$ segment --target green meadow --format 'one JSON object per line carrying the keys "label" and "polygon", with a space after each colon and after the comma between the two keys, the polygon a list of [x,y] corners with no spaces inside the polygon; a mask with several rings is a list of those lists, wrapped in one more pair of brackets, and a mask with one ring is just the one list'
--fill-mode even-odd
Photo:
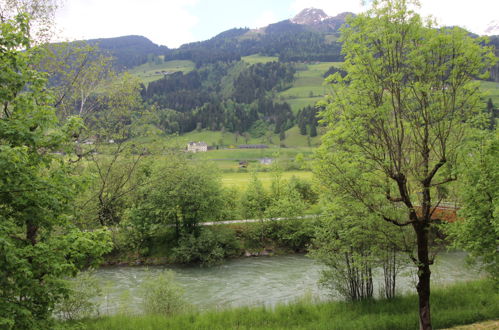
{"label": "green meadow", "polygon": [[132,68],[129,72],[139,78],[142,83],[146,85],[150,82],[160,79],[164,77],[164,72],[170,72],[168,73],[176,72],[180,71],[186,73],[192,71],[195,67],[194,62],[187,60],[176,60],[163,62],[160,56],[161,61],[155,62],[149,62],[136,67]]}
{"label": "green meadow", "polygon": [[[264,188],[269,189],[273,180],[277,174],[270,172],[259,172],[254,174],[251,173],[224,173],[222,176],[222,183],[225,187],[230,188],[234,188],[240,191],[244,191],[251,180],[253,175],[255,175],[262,184]],[[281,173],[281,179],[288,180],[292,178],[293,176],[300,179],[311,181],[313,177],[312,172],[308,171],[287,171]]]}
{"label": "green meadow", "polygon": [[278,94],[279,100],[288,102],[291,106],[294,113],[296,113],[302,108],[309,105],[313,105],[323,97],[328,92],[328,87],[324,85],[324,73],[332,66],[340,67],[342,63],[340,62],[319,62],[315,63],[309,64],[304,63],[297,65],[296,79],[292,87]]}
{"label": "green meadow", "polygon": [[264,56],[256,54],[252,54],[254,55],[245,56],[241,58],[241,60],[251,65],[259,63],[263,63],[274,62],[278,61],[278,57],[272,56]]}
{"label": "green meadow", "polygon": [[484,99],[486,103],[489,98],[491,98],[493,103],[494,103],[495,108],[499,108],[499,82],[484,81],[480,81],[480,88],[485,92],[485,96]]}

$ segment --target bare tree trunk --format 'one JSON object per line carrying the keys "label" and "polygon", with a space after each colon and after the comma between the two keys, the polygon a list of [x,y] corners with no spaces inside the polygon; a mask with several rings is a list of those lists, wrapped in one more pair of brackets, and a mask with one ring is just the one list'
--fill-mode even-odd
{"label": "bare tree trunk", "polygon": [[432,330],[430,311],[430,275],[431,277],[428,243],[428,237],[429,225],[424,223],[419,223],[414,225],[414,228],[417,236],[418,260],[418,280],[417,289],[419,301],[419,321],[421,330]]}

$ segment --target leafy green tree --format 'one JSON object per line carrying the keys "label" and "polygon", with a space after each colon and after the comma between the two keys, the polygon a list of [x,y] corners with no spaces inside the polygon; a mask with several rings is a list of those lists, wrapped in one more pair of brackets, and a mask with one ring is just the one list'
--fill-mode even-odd
{"label": "leafy green tree", "polygon": [[39,64],[40,70],[48,73],[50,77],[50,88],[55,97],[53,105],[56,107],[59,119],[64,119],[73,115],[78,115],[87,123],[90,118],[99,109],[100,99],[100,95],[99,90],[111,75],[111,58],[102,54],[96,46],[91,46],[83,42],[73,42],[69,43],[45,44],[44,55]]}
{"label": "leafy green tree", "polygon": [[377,263],[375,252],[376,241],[375,233],[372,229],[375,216],[369,215],[361,211],[357,213],[351,205],[348,210],[341,208],[334,211],[334,216],[324,221],[318,228],[314,244],[317,248],[311,251],[312,256],[324,263],[327,267],[322,273],[321,284],[351,300],[359,300],[373,297],[374,289],[373,273]]}
{"label": "leafy green tree", "polygon": [[478,138],[472,140],[466,149],[460,166],[463,179],[460,185],[461,207],[458,213],[459,219],[448,226],[451,239],[455,247],[464,249],[470,253],[470,257],[475,261],[478,259],[486,270],[490,272],[496,282],[499,282],[499,256],[497,252],[497,247],[499,243],[499,192],[498,188],[499,184],[499,139],[496,131],[491,133],[485,132],[480,132]]}
{"label": "leafy green tree", "polygon": [[490,49],[480,46],[480,39],[471,39],[465,31],[458,28],[435,29],[431,21],[424,23],[419,16],[408,8],[408,0],[384,0],[374,2],[371,10],[350,20],[342,32],[343,50],[346,60],[343,68],[349,74],[344,78],[338,73],[328,78],[333,92],[322,115],[329,128],[319,157],[322,161],[322,173],[328,177],[332,188],[338,196],[356,200],[390,224],[400,227],[411,226],[416,239],[412,259],[418,270],[419,321],[421,329],[431,329],[430,304],[430,265],[434,262],[430,250],[431,229],[437,219],[433,216],[436,207],[444,196],[436,193],[448,183],[456,179],[454,170],[459,147],[462,142],[468,119],[477,112],[480,98],[479,85],[473,80],[481,75],[495,59]]}
{"label": "leafy green tree", "polygon": [[[153,172],[150,185],[142,186],[137,195],[137,199],[131,209],[129,223],[134,227],[144,226],[143,231],[145,235],[149,235],[151,226],[158,226],[163,227],[174,226],[177,239],[186,234],[197,233],[198,223],[202,221],[212,221],[219,220],[224,214],[224,194],[218,176],[209,169],[189,164],[181,157],[172,156],[165,165],[160,166]],[[148,237],[143,235],[142,240]]]}
{"label": "leafy green tree", "polygon": [[48,42],[53,35],[54,29],[54,21],[55,13],[59,5],[58,0],[3,0],[0,4],[0,19],[2,22],[6,22],[10,20],[15,20],[18,15],[28,15],[30,18],[27,23],[26,36],[30,39],[32,43],[41,44]]}
{"label": "leafy green tree", "polygon": [[252,177],[247,189],[241,198],[241,204],[243,217],[248,219],[257,218],[263,218],[266,210],[269,205],[270,200],[268,194],[263,187],[262,183],[257,177],[256,173],[252,173]]}
{"label": "leafy green tree", "polygon": [[0,63],[1,69],[0,102],[2,106],[0,117],[0,256],[0,311],[0,326],[4,328],[27,329],[49,327],[51,314],[55,304],[68,292],[61,277],[74,275],[82,268],[95,265],[103,254],[110,250],[110,237],[106,231],[80,232],[70,224],[69,207],[79,187],[79,183],[71,174],[72,169],[64,158],[56,153],[63,151],[70,152],[73,136],[77,135],[82,126],[81,120],[70,117],[62,128],[58,123],[54,108],[50,106],[53,97],[46,91],[46,75],[33,69],[33,63],[37,62],[39,50],[31,45],[27,15],[19,15],[13,20],[2,21],[0,27]]}
{"label": "leafy green tree", "polygon": [[128,141],[131,135],[135,121],[141,115],[142,107],[139,91],[139,84],[134,78],[126,74],[110,80],[106,85],[106,90],[100,97],[100,110],[94,114],[88,133],[98,138],[95,144],[90,146],[81,145],[78,151],[79,157],[86,157],[91,162],[86,168],[84,173],[89,173],[93,178],[90,183],[88,195],[82,196],[78,205],[77,212],[88,222],[98,222],[101,226],[118,224],[121,220],[127,199],[139,186],[145,184],[138,179],[148,169],[144,161],[145,150],[139,148]]}

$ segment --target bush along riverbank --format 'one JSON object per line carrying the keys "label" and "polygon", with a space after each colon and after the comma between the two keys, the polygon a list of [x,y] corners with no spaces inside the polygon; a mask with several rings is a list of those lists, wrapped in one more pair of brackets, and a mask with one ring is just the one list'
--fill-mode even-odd
{"label": "bush along riverbank", "polygon": [[[312,299],[303,299],[291,304],[277,306],[273,308],[256,307],[233,308],[216,311],[196,312],[186,308],[173,315],[152,314],[148,315],[117,315],[85,320],[78,322],[58,323],[58,328],[111,329],[254,329],[418,329],[417,302],[417,295],[408,295],[392,299],[372,300],[353,302],[330,302],[314,303]],[[434,288],[431,299],[434,328],[445,328],[487,320],[499,319],[499,292],[492,282],[487,279],[444,287]]]}
{"label": "bush along riverbank", "polygon": [[306,252],[313,239],[318,219],[314,218],[302,218],[277,221],[265,221],[249,223],[240,223],[225,225],[199,226],[195,232],[183,235],[177,239],[173,230],[156,230],[154,235],[145,240],[136,248],[130,245],[129,234],[122,230],[113,231],[114,251],[106,257],[105,265],[154,265],[177,264],[198,264],[202,266],[213,266],[221,263],[226,259],[230,258],[274,255]]}

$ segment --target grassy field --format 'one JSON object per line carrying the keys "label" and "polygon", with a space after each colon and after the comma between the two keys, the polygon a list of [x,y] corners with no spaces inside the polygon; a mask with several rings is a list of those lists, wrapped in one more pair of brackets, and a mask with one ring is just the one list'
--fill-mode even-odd
{"label": "grassy field", "polygon": [[[245,190],[249,183],[252,178],[252,173],[224,173],[222,176],[222,182],[225,187],[231,188],[235,188],[240,191]],[[282,173],[282,179],[287,180],[294,176],[294,177],[305,180],[310,181],[312,180],[313,176],[312,172],[308,171],[287,171]],[[275,174],[271,172],[260,172],[255,174],[259,180],[266,189],[270,188],[273,179]]]}
{"label": "grassy field", "polygon": [[297,127],[294,127],[285,132],[286,138],[280,142],[278,134],[273,134],[269,137],[263,137],[255,138],[248,135],[247,138],[238,134],[227,132],[202,130],[190,132],[182,135],[160,136],[151,136],[136,138],[133,143],[147,147],[153,152],[159,151],[165,148],[172,148],[185,149],[188,142],[197,142],[202,141],[207,143],[211,147],[221,146],[231,148],[235,147],[242,144],[263,144],[267,145],[272,149],[279,148],[280,144],[287,147],[282,149],[307,148],[317,146],[320,142],[320,137],[309,138],[300,134]]}
{"label": "grassy field", "polygon": [[480,81],[480,86],[483,91],[486,93],[485,100],[486,103],[489,98],[491,98],[493,103],[494,103],[495,108],[499,108],[499,82]]}
{"label": "grassy field", "polygon": [[242,57],[241,60],[251,65],[253,64],[262,63],[273,62],[278,61],[278,57],[267,56],[263,56],[256,54],[248,56],[246,56]]}
{"label": "grassy field", "polygon": [[[119,315],[88,320],[76,325],[88,329],[117,329],[121,330],[132,329],[289,329],[418,329],[417,302],[417,295],[409,295],[389,300],[375,300],[360,302],[331,302],[315,304],[310,298],[286,305],[280,305],[273,308],[263,307],[248,307],[209,311],[201,313],[192,311],[182,315],[169,317],[158,315],[141,316],[127,315]],[[438,329],[499,318],[499,293],[490,281],[481,280],[475,282],[461,283],[452,286],[432,289],[432,312],[433,328]],[[72,323],[61,324],[61,328],[69,328]]]}
{"label": "grassy field", "polygon": [[308,105],[313,105],[325,95],[328,87],[323,85],[324,81],[324,73],[332,66],[341,66],[341,62],[319,62],[312,64],[302,64],[298,66],[298,70],[295,76],[296,78],[292,88],[286,90],[278,94],[279,101],[280,100],[288,102],[292,107],[294,113],[298,112],[298,110]]}
{"label": "grassy field", "polygon": [[185,73],[192,71],[196,65],[192,61],[186,60],[175,60],[165,62],[153,63],[149,62],[139,66],[135,67],[129,71],[131,74],[137,76],[140,80],[140,81],[146,85],[150,82],[160,79],[165,75],[161,72],[176,72],[181,71]]}

